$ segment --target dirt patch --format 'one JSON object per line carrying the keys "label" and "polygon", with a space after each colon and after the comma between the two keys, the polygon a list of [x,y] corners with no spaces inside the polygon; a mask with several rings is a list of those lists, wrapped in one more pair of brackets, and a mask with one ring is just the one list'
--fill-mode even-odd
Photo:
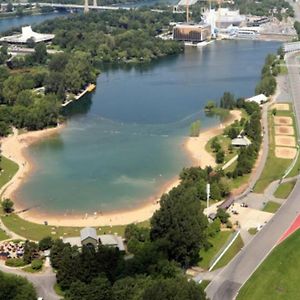
{"label": "dirt patch", "polygon": [[292,125],[293,123],[293,121],[291,117],[278,116],[274,116],[274,121],[275,125]]}
{"label": "dirt patch", "polygon": [[296,146],[295,137],[290,136],[286,136],[276,135],[275,138],[275,144],[276,146],[280,146],[295,147]]}
{"label": "dirt patch", "polygon": [[289,111],[290,109],[289,104],[285,103],[277,103],[279,104],[274,104],[272,108],[274,108],[280,111]]}
{"label": "dirt patch", "polygon": [[294,159],[296,155],[297,151],[296,148],[280,147],[275,147],[275,155],[277,158],[290,159]]}
{"label": "dirt patch", "polygon": [[278,135],[294,135],[294,128],[291,126],[275,126],[275,134]]}

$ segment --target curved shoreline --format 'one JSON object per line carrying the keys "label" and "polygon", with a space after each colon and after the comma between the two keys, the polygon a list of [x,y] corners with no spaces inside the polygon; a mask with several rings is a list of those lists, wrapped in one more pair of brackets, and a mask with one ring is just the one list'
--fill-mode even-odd
{"label": "curved shoreline", "polygon": [[[95,212],[91,214],[84,213],[80,214],[49,214],[35,210],[29,210],[20,214],[23,219],[36,223],[43,224],[46,220],[49,225],[82,227],[87,226],[103,226],[124,225],[144,221],[150,218],[159,207],[159,202],[161,194],[169,192],[173,188],[177,186],[180,182],[179,178],[174,178],[162,186],[159,192],[159,197],[154,196],[149,198],[136,208],[127,210],[118,210],[106,212]],[[15,129],[14,134],[1,140],[2,146],[2,155],[14,161],[19,165],[19,169],[13,178],[5,185],[1,188],[0,193],[2,197],[13,198],[13,194],[19,187],[25,179],[27,174],[33,170],[33,164],[26,157],[24,151],[32,143],[37,142],[41,139],[50,135],[59,133],[63,125],[57,127],[18,135]],[[193,161],[192,165],[204,167],[208,165],[215,166],[215,160],[212,155],[205,150],[206,143],[213,137],[222,133],[224,128],[237,120],[241,119],[241,111],[235,110],[230,112],[229,118],[223,123],[215,127],[210,128],[200,133],[199,137],[189,137],[184,140],[184,148],[189,154]],[[15,204],[16,212],[25,208],[18,200]]]}

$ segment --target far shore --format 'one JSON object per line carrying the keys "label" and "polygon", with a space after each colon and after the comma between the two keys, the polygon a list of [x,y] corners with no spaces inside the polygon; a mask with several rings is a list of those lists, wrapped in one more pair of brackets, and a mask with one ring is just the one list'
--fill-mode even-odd
{"label": "far shore", "polygon": [[[59,226],[74,226],[78,227],[91,226],[102,226],[125,225],[144,221],[149,219],[159,207],[160,195],[168,192],[173,188],[180,184],[179,178],[174,178],[162,186],[158,196],[154,196],[150,199],[146,199],[137,207],[133,209],[105,212],[100,212],[76,214],[51,214],[32,209],[18,215],[26,220],[41,224],[47,221],[48,225]],[[2,154],[6,157],[16,162],[19,166],[19,170],[15,175],[0,191],[1,198],[10,198],[14,200],[13,194],[20,186],[28,174],[33,171],[33,166],[24,153],[26,148],[31,144],[51,135],[59,133],[63,125],[57,126],[59,127],[25,133],[18,135],[16,129],[12,135],[1,140],[2,148]],[[209,165],[216,166],[214,157],[205,150],[205,146],[211,138],[222,133],[225,127],[237,120],[241,119],[241,111],[237,110],[232,110],[226,121],[215,127],[206,130],[200,133],[199,137],[189,137],[184,140],[184,148],[192,159],[192,166],[199,166],[203,168]],[[20,201],[15,201],[15,210],[19,211],[26,208]]]}

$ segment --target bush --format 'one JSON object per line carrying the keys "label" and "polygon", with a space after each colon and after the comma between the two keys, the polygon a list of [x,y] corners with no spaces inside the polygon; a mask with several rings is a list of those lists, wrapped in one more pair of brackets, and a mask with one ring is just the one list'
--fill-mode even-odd
{"label": "bush", "polygon": [[47,250],[51,248],[53,243],[53,241],[51,237],[46,237],[41,240],[39,242],[38,246],[41,251]]}
{"label": "bush", "polygon": [[220,219],[220,220],[223,224],[227,223],[228,219],[230,216],[224,209],[220,208],[218,208],[216,217]]}
{"label": "bush", "polygon": [[34,270],[41,270],[43,265],[43,261],[40,259],[34,259],[31,263],[31,268]]}
{"label": "bush", "polygon": [[3,209],[5,213],[9,213],[13,212],[14,209],[13,208],[14,204],[12,200],[8,199],[4,199],[1,204]]}
{"label": "bush", "polygon": [[5,265],[11,267],[22,267],[26,265],[26,261],[25,263],[24,260],[20,258],[10,258],[5,261]]}

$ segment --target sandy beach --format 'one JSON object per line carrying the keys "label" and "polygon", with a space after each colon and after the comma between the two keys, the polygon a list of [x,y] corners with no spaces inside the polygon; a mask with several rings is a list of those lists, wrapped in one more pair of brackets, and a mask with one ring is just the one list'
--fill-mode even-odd
{"label": "sandy beach", "polygon": [[[155,196],[151,199],[145,200],[143,204],[135,209],[123,211],[99,212],[95,212],[91,214],[83,213],[79,215],[68,214],[50,215],[45,212],[40,212],[34,209],[27,211],[19,215],[26,220],[43,224],[46,220],[49,225],[62,226],[94,226],[117,225],[122,225],[144,221],[150,218],[159,207],[159,203],[160,195],[169,191],[180,183],[179,178],[174,178],[164,185],[160,190],[159,196]],[[58,134],[62,126],[57,127],[40,131],[30,132],[18,135],[16,129],[12,135],[1,140],[2,154],[6,157],[11,159],[19,164],[19,169],[15,176],[0,190],[2,198],[10,198],[14,201],[13,194],[18,188],[28,173],[32,171],[33,167],[26,158],[24,151],[29,145],[43,138],[53,134]],[[184,147],[188,152],[193,160],[193,165],[203,167],[210,165],[215,167],[215,161],[211,154],[205,151],[205,144],[213,137],[222,133],[225,127],[237,120],[241,119],[241,112],[237,110],[233,110],[225,123],[221,123],[218,127],[211,128],[200,133],[199,137],[187,138],[184,143]],[[26,208],[19,202],[15,202],[16,211]]]}

